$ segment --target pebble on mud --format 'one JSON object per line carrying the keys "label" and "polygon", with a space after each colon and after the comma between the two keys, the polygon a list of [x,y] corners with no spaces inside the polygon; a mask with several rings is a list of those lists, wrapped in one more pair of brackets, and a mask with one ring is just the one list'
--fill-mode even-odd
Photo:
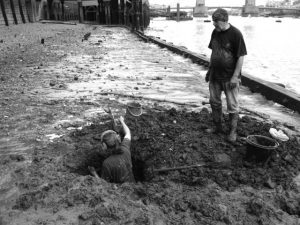
{"label": "pebble on mud", "polygon": [[276,183],[275,183],[270,179],[272,178],[267,178],[269,179],[265,182],[265,186],[270,188],[273,189],[276,187]]}
{"label": "pebble on mud", "polygon": [[56,81],[55,80],[51,80],[49,83],[50,86],[55,86],[56,85]]}

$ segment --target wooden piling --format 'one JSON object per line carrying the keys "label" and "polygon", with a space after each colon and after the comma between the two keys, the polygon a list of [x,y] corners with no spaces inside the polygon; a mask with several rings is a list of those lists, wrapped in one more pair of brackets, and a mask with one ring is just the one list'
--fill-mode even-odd
{"label": "wooden piling", "polygon": [[144,24],[143,9],[143,5],[142,0],[139,1],[140,5],[139,3],[139,7],[140,15],[139,13],[140,17],[140,27],[141,31],[144,31]]}
{"label": "wooden piling", "polygon": [[124,0],[121,0],[120,5],[121,3],[120,7],[121,9],[120,16],[121,20],[121,24],[125,25],[125,20],[124,13],[125,9]]}
{"label": "wooden piling", "polygon": [[17,17],[16,18],[15,8],[13,0],[10,0],[10,4],[13,17],[15,25],[16,24],[18,24]]}
{"label": "wooden piling", "polygon": [[177,3],[177,14],[176,21],[179,22],[180,18],[180,5],[181,4]]}
{"label": "wooden piling", "polygon": [[98,8],[97,6],[98,14],[98,23],[101,24],[101,2],[102,1],[98,0]]}
{"label": "wooden piling", "polygon": [[61,20],[65,21],[63,20],[65,20],[65,16],[64,5],[64,0],[60,0],[61,5],[62,9],[61,7],[62,13]]}
{"label": "wooden piling", "polygon": [[138,0],[134,0],[133,3],[134,1],[134,13],[135,17],[134,15],[135,19],[135,28],[138,32],[139,28],[139,24],[140,26],[139,22],[139,18],[138,5]]}
{"label": "wooden piling", "polygon": [[5,23],[6,26],[9,26],[7,16],[5,10],[4,0],[0,0],[0,4],[2,13]]}
{"label": "wooden piling", "polygon": [[105,17],[105,22],[108,26],[109,25],[111,24],[111,18],[110,5],[110,1],[108,0],[104,0]]}
{"label": "wooden piling", "polygon": [[21,18],[23,23],[26,23],[25,17],[23,11],[21,0],[18,0],[19,9],[21,16]]}
{"label": "wooden piling", "polygon": [[83,9],[81,0],[79,0],[78,3],[78,9],[79,23],[82,23],[84,20]]}
{"label": "wooden piling", "polygon": [[[28,22],[35,22],[36,20],[36,4],[35,0],[25,0],[25,4],[23,6],[24,14],[27,19]],[[25,11],[24,9],[25,7]]]}
{"label": "wooden piling", "polygon": [[128,25],[127,18],[127,9],[126,0],[123,0],[124,5],[123,10],[124,24],[124,25]]}
{"label": "wooden piling", "polygon": [[118,20],[119,24],[122,24],[121,17],[121,2],[122,1],[118,0]]}
{"label": "wooden piling", "polygon": [[31,2],[32,17],[29,21],[32,22],[36,22],[37,13],[36,12],[36,6],[37,8],[36,1],[34,0],[29,1]]}

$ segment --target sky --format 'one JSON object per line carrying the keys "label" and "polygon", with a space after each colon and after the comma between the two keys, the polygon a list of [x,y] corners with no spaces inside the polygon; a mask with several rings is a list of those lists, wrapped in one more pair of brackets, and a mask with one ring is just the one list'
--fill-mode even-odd
{"label": "sky", "polygon": [[[178,3],[182,6],[195,6],[196,4],[196,0],[149,0],[150,5],[152,4],[167,5],[174,6]],[[205,2],[206,6],[241,6],[245,5],[245,0],[206,0]],[[264,4],[268,1],[266,0],[256,0],[256,5],[266,5]]]}

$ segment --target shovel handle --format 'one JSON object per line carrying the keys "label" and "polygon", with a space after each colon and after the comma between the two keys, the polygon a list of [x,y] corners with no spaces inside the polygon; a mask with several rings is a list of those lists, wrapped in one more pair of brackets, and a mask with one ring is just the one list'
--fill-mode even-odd
{"label": "shovel handle", "polygon": [[199,163],[199,164],[187,166],[184,166],[169,168],[153,169],[152,171],[155,173],[164,172],[177,170],[181,170],[195,168],[202,167],[206,165],[205,163]]}

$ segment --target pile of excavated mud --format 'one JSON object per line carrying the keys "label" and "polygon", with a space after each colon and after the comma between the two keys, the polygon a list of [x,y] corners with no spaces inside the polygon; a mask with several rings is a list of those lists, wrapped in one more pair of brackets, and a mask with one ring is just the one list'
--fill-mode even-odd
{"label": "pile of excavated mud", "polygon": [[[36,149],[32,159],[32,165],[26,170],[16,171],[19,187],[23,193],[17,200],[9,214],[15,223],[28,220],[30,224],[64,224],[296,224],[300,214],[299,193],[293,179],[300,169],[300,157],[299,144],[295,138],[287,142],[285,146],[280,145],[276,151],[271,153],[271,158],[267,164],[259,158],[248,157],[249,149],[246,143],[242,140],[233,145],[225,141],[225,135],[208,134],[204,130],[212,125],[211,116],[206,108],[199,112],[180,111],[173,108],[168,110],[160,107],[156,109],[149,109],[140,117],[125,116],[125,120],[132,132],[132,150],[133,168],[137,183],[133,184],[128,183],[120,185],[108,183],[90,176],[87,166],[93,166],[101,173],[101,164],[108,154],[102,151],[100,145],[100,133],[111,128],[107,117],[98,118],[90,125],[74,131],[68,135],[58,139],[43,148]],[[245,115],[239,122],[238,134],[242,136],[257,134],[269,136],[268,131],[272,125],[263,123]],[[204,167],[153,174],[151,169],[193,165],[201,162],[205,163]]]}

